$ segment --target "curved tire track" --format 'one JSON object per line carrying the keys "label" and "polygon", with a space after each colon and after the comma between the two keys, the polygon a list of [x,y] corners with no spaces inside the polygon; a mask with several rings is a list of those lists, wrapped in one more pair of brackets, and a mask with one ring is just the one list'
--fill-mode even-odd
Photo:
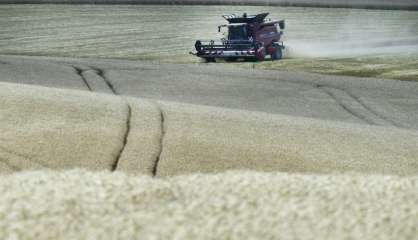
{"label": "curved tire track", "polygon": [[326,85],[316,84],[315,87],[322,90],[334,100],[339,106],[352,115],[368,124],[384,126],[389,126],[404,127],[397,123],[378,113],[374,110],[358,97],[353,94],[346,89],[333,87]]}

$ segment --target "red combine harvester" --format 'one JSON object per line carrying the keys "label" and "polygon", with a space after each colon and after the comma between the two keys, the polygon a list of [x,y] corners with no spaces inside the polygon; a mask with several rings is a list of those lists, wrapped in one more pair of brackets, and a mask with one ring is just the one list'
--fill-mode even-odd
{"label": "red combine harvester", "polygon": [[[264,13],[248,16],[244,12],[243,16],[229,15],[222,16],[227,20],[229,24],[218,26],[218,31],[219,33],[224,26],[228,29],[227,38],[223,38],[218,42],[213,41],[215,40],[205,41],[197,40],[195,44],[196,52],[192,54],[202,58],[209,62],[213,62],[218,58],[222,58],[228,61],[234,61],[238,59],[249,59],[261,61],[265,59],[266,55],[270,55],[272,60],[280,60],[283,56],[284,45],[281,39],[285,25],[284,20],[278,21],[266,21],[265,18],[270,13]],[[276,27],[279,26],[280,30]]]}

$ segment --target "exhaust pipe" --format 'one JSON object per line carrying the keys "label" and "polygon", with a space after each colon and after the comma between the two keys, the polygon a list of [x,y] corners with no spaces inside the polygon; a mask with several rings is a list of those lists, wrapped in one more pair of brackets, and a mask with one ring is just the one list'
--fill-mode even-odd
{"label": "exhaust pipe", "polygon": [[282,20],[278,22],[279,27],[281,30],[285,29],[285,20]]}

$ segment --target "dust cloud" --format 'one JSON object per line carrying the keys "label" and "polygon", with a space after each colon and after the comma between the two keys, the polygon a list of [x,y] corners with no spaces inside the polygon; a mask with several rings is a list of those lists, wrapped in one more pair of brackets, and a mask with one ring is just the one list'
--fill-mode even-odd
{"label": "dust cloud", "polygon": [[[408,19],[408,15],[412,12],[405,12],[396,16],[392,16],[390,11],[377,14],[373,12],[366,14],[359,15],[357,10],[352,12],[343,17],[342,20],[335,24],[334,28],[328,28],[322,29],[319,27],[310,31],[317,31],[323,37],[318,37],[304,38],[299,36],[295,38],[289,37],[286,42],[287,48],[287,56],[291,58],[314,58],[327,57],[338,58],[362,56],[391,55],[397,55],[418,54],[418,23],[417,19]],[[383,14],[386,14],[385,18],[381,18]]]}

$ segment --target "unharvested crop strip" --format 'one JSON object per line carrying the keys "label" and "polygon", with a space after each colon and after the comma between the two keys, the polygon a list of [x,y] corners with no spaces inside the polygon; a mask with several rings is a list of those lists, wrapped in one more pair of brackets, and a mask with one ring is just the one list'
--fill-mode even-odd
{"label": "unharvested crop strip", "polygon": [[160,147],[159,152],[155,160],[154,165],[152,171],[152,175],[155,177],[157,173],[158,169],[158,165],[160,161],[161,155],[163,151],[163,142],[166,132],[165,122],[165,118],[163,110],[157,105],[158,109],[160,112],[160,119],[161,125],[160,127],[161,131],[160,142]]}
{"label": "unharvested crop strip", "polygon": [[89,91],[93,91],[92,90],[90,86],[84,76],[83,77],[83,73],[84,69],[83,71],[82,69],[75,66],[72,66],[76,72],[82,80],[89,90]]}

